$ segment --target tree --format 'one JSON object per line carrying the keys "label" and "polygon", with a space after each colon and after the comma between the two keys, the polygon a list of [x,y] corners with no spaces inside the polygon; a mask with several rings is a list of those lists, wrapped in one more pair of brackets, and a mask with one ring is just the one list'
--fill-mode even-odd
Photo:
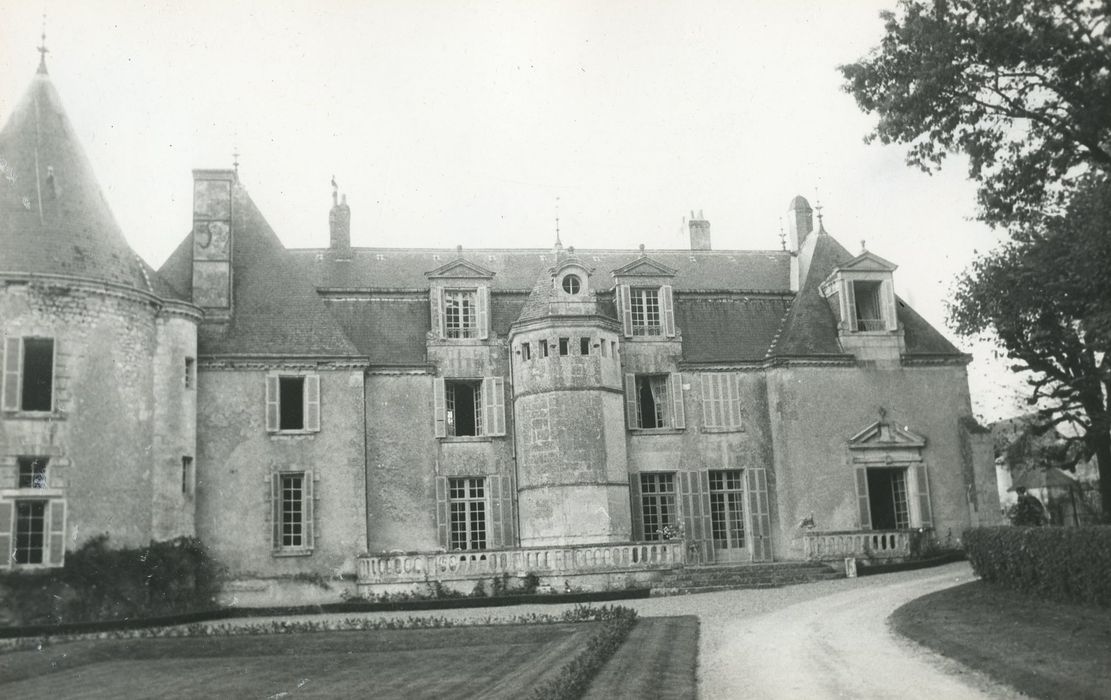
{"label": "tree", "polygon": [[1079,178],[1091,172],[1111,172],[1111,0],[900,0],[897,12],[882,12],[886,32],[879,47],[856,63],[841,66],[846,91],[853,95],[863,111],[876,114],[880,120],[868,139],[908,145],[907,163],[931,171],[940,167],[947,154],[961,151],[968,156],[970,177],[979,183],[980,217],[989,224],[1024,228],[1046,215],[1063,212]]}
{"label": "tree", "polygon": [[989,332],[995,334],[1008,356],[1016,361],[1014,371],[1032,371],[1030,403],[1037,406],[1047,428],[1066,422],[1076,426],[1087,456],[1097,456],[1103,518],[1111,522],[1111,352],[1111,314],[1109,310],[1111,287],[1111,180],[1091,175],[1078,182],[1068,208],[1061,214],[1046,218],[1023,237],[979,258],[958,279],[953,298],[949,305],[949,322],[959,334],[969,336]]}

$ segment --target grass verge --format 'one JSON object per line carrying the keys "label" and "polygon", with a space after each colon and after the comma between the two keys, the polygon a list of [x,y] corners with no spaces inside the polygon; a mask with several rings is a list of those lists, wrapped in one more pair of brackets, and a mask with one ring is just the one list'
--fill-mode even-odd
{"label": "grass verge", "polygon": [[697,616],[676,616],[657,618],[639,618],[625,642],[601,669],[583,696],[584,700],[612,700],[616,698],[666,698],[680,700],[697,698],[697,667],[699,624]]}
{"label": "grass verge", "polygon": [[892,628],[903,635],[1036,698],[1107,698],[1111,682],[1111,609],[1049,602],[979,581],[975,581],[918,598],[896,610],[891,617]]}

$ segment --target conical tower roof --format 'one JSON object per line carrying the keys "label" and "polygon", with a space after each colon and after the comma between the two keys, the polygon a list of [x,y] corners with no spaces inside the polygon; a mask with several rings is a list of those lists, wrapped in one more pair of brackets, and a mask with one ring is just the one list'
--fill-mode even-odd
{"label": "conical tower roof", "polygon": [[138,256],[127,244],[113,216],[46,69],[42,63],[31,84],[0,133],[0,272],[51,274],[102,280],[121,284],[145,291],[157,291]]}

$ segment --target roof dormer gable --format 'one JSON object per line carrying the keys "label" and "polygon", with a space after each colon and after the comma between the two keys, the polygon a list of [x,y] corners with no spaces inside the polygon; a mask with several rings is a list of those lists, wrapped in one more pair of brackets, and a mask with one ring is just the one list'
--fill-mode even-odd
{"label": "roof dormer gable", "polygon": [[869,272],[881,272],[890,273],[897,269],[897,265],[875,254],[865,250],[861,254],[849,261],[837,267],[836,271]]}
{"label": "roof dormer gable", "polygon": [[428,279],[472,279],[477,280],[484,279],[489,280],[493,278],[496,273],[464,259],[460,257],[424,274]]}
{"label": "roof dormer gable", "polygon": [[[623,278],[663,278],[670,279],[676,275],[677,271],[654,260],[644,254],[639,258],[610,272],[616,281]],[[635,281],[626,279],[625,282]]]}
{"label": "roof dormer gable", "polygon": [[925,448],[926,438],[912,431],[906,426],[899,426],[881,418],[867,426],[849,439],[848,443],[850,448],[859,449]]}

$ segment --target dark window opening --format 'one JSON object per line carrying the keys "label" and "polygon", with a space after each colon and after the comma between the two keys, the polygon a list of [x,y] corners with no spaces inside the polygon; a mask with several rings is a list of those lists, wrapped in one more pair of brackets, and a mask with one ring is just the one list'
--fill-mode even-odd
{"label": "dark window opening", "polygon": [[590,354],[591,339],[584,337],[580,339],[580,354],[585,356]]}
{"label": "dark window opening", "polygon": [[569,354],[569,338],[559,338],[559,353],[561,356],[565,356]]}
{"label": "dark window opening", "polygon": [[521,344],[521,351],[522,359],[526,361],[531,360],[531,353],[530,344],[526,342]]}
{"label": "dark window opening", "polygon": [[193,389],[195,384],[195,359],[188,356],[185,360],[185,389]]}
{"label": "dark window opening", "polygon": [[18,488],[42,489],[47,487],[47,458],[43,457],[20,457],[18,460],[19,471],[18,478]]}
{"label": "dark window opening", "polygon": [[45,537],[45,519],[46,501],[16,501],[16,510],[14,560],[16,564],[43,564]]}
{"label": "dark window opening", "polygon": [[304,377],[279,377],[279,387],[280,430],[304,430]]}
{"label": "dark window opening", "polygon": [[482,434],[482,411],[481,382],[449,381],[445,382],[446,420],[447,436],[478,436]]}
{"label": "dark window opening", "polygon": [[885,327],[880,300],[881,282],[875,281],[854,281],[853,286],[857,329],[861,331],[884,331]]}
{"label": "dark window opening", "polygon": [[869,506],[873,530],[909,529],[909,514],[905,468],[868,468],[867,475],[869,498]]}
{"label": "dark window opening", "polygon": [[540,357],[545,358],[549,357],[549,346],[547,340],[541,340],[538,344],[540,352]]}
{"label": "dark window opening", "polygon": [[563,279],[562,286],[564,291],[569,294],[573,295],[578,293],[581,287],[581,282],[578,276],[574,275],[568,275]]}
{"label": "dark window opening", "polygon": [[667,375],[646,375],[636,377],[636,394],[638,427],[645,429],[661,428],[668,427],[667,412],[668,394]]}
{"label": "dark window opening", "polygon": [[24,338],[23,381],[21,403],[22,411],[50,411],[53,407],[53,359],[54,341],[50,339]]}

